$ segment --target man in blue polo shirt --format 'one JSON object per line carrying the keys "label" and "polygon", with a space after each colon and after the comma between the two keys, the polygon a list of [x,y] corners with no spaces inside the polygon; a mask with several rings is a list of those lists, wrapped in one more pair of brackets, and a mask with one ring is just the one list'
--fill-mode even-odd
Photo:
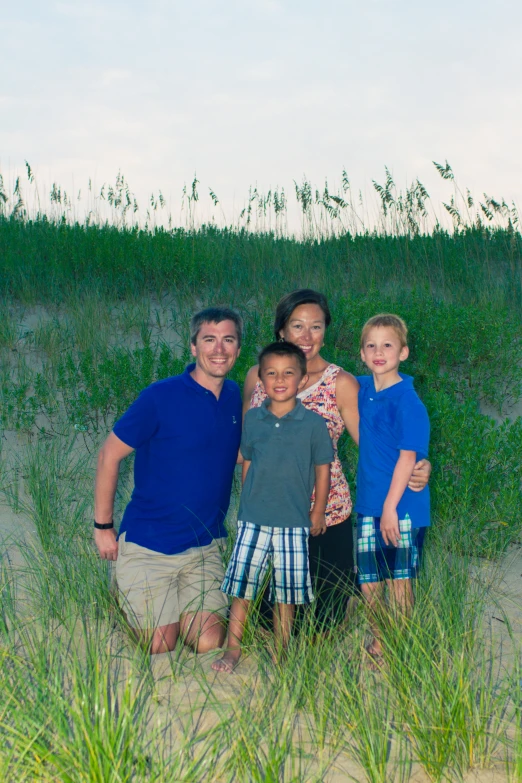
{"label": "man in blue polo shirt", "polygon": [[[224,575],[220,544],[226,535],[224,524],[241,436],[241,399],[238,385],[226,379],[240,352],[242,320],[234,310],[218,307],[200,311],[191,319],[191,350],[196,362],[188,366],[183,374],[160,381],[146,388],[115,425],[99,453],[95,495],[95,542],[102,558],[115,560],[118,586],[129,621],[154,654],[174,649],[179,636],[200,653],[222,646],[224,638],[223,616],[228,603],[220,588]],[[111,523],[120,462],[135,449],[134,488],[117,536]]]}

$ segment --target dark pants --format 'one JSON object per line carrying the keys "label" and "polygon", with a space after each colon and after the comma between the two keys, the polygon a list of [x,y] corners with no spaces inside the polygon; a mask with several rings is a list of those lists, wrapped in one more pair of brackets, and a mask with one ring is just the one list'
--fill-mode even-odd
{"label": "dark pants", "polygon": [[[312,587],[315,599],[308,610],[298,609],[296,620],[300,620],[304,611],[313,611],[316,624],[323,629],[336,627],[344,620],[348,600],[351,596],[359,593],[360,589],[357,584],[354,560],[354,527],[350,518],[339,524],[328,527],[323,535],[309,537],[309,562]],[[272,608],[268,600],[268,588],[263,597],[260,608],[260,619],[267,624],[271,624]]]}
{"label": "dark pants", "polygon": [[323,535],[309,537],[309,559],[311,580],[315,599],[312,606],[316,622],[326,628],[332,628],[341,623],[345,616],[348,599],[359,591],[356,581],[354,558],[354,527],[350,518],[339,524],[328,527]]}

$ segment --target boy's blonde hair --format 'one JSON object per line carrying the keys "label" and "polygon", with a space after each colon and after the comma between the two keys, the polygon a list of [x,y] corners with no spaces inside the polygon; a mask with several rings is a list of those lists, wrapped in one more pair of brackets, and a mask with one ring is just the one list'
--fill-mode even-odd
{"label": "boy's blonde hair", "polygon": [[361,348],[364,348],[365,339],[368,333],[372,328],[379,327],[389,327],[394,329],[401,343],[401,349],[407,345],[407,338],[408,330],[406,324],[402,318],[394,314],[382,313],[371,317],[365,324],[362,330],[361,337]]}

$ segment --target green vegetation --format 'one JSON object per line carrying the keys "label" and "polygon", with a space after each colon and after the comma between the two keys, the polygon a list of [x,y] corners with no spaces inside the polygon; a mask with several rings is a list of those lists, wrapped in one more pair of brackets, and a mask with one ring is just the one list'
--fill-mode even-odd
{"label": "green vegetation", "polygon": [[[469,770],[503,766],[509,780],[521,780],[520,651],[512,645],[506,658],[486,619],[492,606],[509,631],[499,592],[498,558],[521,537],[522,421],[512,415],[522,396],[522,242],[515,211],[490,199],[481,223],[458,190],[446,207],[455,229],[423,231],[422,211],[387,182],[378,192],[383,207],[371,232],[354,219],[343,235],[339,217],[325,208],[337,204],[341,215],[350,215],[349,187],[336,197],[297,186],[305,240],[285,237],[280,191],[271,231],[252,231],[264,207],[267,229],[275,195],[252,198],[250,221],[232,228],[195,227],[194,187],[186,193],[187,228],[143,230],[131,224],[124,179],[111,226],[69,220],[58,187],[48,216],[26,214],[20,188],[11,209],[6,198],[0,224],[0,498],[28,535],[0,542],[0,774],[6,782],[24,780],[117,783],[124,781],[325,781],[337,774],[359,781],[405,781],[420,767],[431,781],[461,781]],[[432,490],[434,525],[428,540],[426,565],[412,618],[384,617],[385,661],[381,671],[371,672],[364,650],[366,620],[359,606],[338,633],[324,639],[307,617],[283,667],[273,665],[254,617],[247,631],[248,656],[236,674],[225,680],[211,672],[210,661],[179,651],[166,661],[152,662],[133,645],[113,592],[107,563],[99,561],[91,545],[91,493],[96,450],[115,420],[146,384],[180,371],[188,360],[187,322],[192,309],[214,301],[238,306],[246,320],[245,343],[233,376],[241,383],[260,346],[270,340],[273,309],[280,294],[299,286],[314,286],[328,294],[333,314],[324,355],[354,373],[364,372],[358,358],[358,336],[364,320],[379,311],[399,312],[410,326],[412,352],[404,370],[413,374],[432,421]],[[357,451],[345,437],[340,452],[353,487]],[[131,463],[123,465],[116,516],[128,500]]]}

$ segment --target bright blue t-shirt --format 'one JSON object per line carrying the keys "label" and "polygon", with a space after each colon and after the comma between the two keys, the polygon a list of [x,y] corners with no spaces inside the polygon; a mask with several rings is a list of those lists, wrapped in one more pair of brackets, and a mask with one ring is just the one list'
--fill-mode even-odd
{"label": "bright blue t-shirt", "polygon": [[[360,419],[359,431],[360,435],[356,501],[355,510],[362,515],[380,517],[399,455],[400,450],[409,450],[417,452],[417,460],[428,457],[430,427],[427,411],[414,389],[412,376],[400,374],[402,381],[378,392],[375,388],[373,376],[361,376],[357,378],[360,385],[358,400]],[[397,507],[399,519],[404,519],[407,513],[414,528],[423,527],[430,525],[430,505],[429,486],[416,493],[407,487]]]}
{"label": "bright blue t-shirt", "polygon": [[134,469],[134,488],[131,499],[125,511],[119,533],[126,533],[126,540],[164,554],[176,554],[193,547],[206,545],[216,538],[226,536],[224,521],[229,504],[232,482],[241,436],[241,398],[238,384],[226,379],[218,400],[214,394],[197,383],[190,374],[196,365],[188,366],[183,374],[162,380],[147,387],[114,426],[114,433],[126,444],[136,450]]}

